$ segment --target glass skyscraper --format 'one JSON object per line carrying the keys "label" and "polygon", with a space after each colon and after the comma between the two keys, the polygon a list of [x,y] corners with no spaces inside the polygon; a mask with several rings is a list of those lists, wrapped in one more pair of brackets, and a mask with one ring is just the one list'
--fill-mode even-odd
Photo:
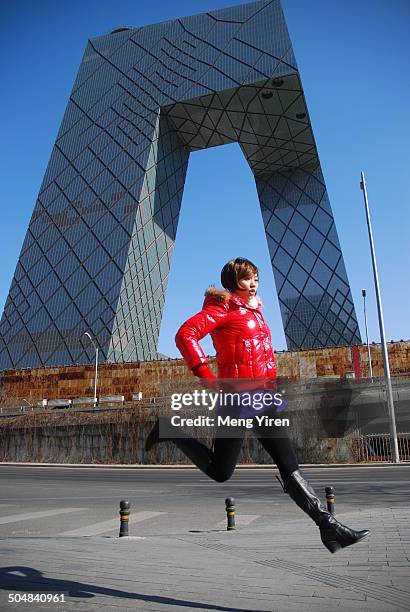
{"label": "glass skyscraper", "polygon": [[40,190],[13,279],[0,326],[0,369],[90,362],[94,354],[89,342],[79,339],[88,330],[98,344],[102,363],[157,359],[157,343],[189,156],[192,151],[238,141],[253,173],[257,187],[288,347],[292,349],[356,344],[361,341],[344,263],[308,114],[300,77],[279,0],[261,1],[139,28],[122,28],[88,42]]}

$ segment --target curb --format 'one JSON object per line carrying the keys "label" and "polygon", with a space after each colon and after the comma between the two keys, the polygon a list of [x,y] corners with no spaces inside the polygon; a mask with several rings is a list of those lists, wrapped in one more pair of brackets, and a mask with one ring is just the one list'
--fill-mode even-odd
{"label": "curb", "polygon": [[[0,467],[14,466],[47,468],[47,467],[70,468],[81,468],[85,469],[94,468],[123,469],[130,469],[134,470],[138,469],[147,470],[172,469],[183,470],[197,470],[198,468],[191,464],[166,464],[162,465],[156,464],[79,464],[57,463],[14,462],[0,462]],[[330,464],[300,464],[300,468],[336,468],[340,469],[347,468],[358,468],[403,467],[409,466],[410,462],[403,462],[396,464],[389,462],[376,462],[378,463]],[[276,469],[276,464],[238,464],[237,469]]]}

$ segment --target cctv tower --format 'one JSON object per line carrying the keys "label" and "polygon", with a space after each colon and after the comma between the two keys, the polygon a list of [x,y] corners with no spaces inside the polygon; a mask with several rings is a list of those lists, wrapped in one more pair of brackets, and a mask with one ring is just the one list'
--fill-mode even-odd
{"label": "cctv tower", "polygon": [[157,343],[189,156],[191,152],[237,141],[255,178],[287,342],[290,349],[356,344],[361,341],[345,267],[308,114],[301,81],[279,0],[261,1],[139,28],[121,28],[88,42],[55,143],[16,268],[0,327],[0,369],[91,362],[94,348],[79,338],[87,330],[98,343],[102,363],[157,359]]}

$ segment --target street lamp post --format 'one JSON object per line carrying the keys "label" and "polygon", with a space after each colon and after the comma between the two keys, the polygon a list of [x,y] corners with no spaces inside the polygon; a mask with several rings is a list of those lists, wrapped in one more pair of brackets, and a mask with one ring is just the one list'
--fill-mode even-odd
{"label": "street lamp post", "polygon": [[363,304],[364,312],[365,329],[366,335],[366,340],[368,352],[369,372],[371,380],[373,380],[373,375],[372,364],[370,347],[368,333],[367,317],[366,310],[366,289],[362,289]]}
{"label": "street lamp post", "polygon": [[84,332],[83,336],[84,335],[88,337],[92,343],[94,347],[95,351],[95,370],[94,391],[94,395],[93,402],[94,400],[94,405],[96,408],[98,402],[97,393],[98,370],[98,354],[99,350],[89,332]]}
{"label": "street lamp post", "polygon": [[387,401],[389,415],[392,455],[392,461],[396,463],[400,463],[399,455],[397,434],[394,409],[394,405],[390,372],[387,346],[385,336],[384,323],[379,283],[376,258],[371,225],[370,212],[368,202],[366,185],[364,172],[361,172],[361,178],[360,187],[363,192],[369,239],[373,269],[379,324],[386,387]]}

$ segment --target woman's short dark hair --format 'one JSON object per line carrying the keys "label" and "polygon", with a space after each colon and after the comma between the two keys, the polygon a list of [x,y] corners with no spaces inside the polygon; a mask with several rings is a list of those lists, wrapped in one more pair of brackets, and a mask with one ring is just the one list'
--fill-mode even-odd
{"label": "woman's short dark hair", "polygon": [[249,260],[244,258],[237,258],[230,261],[225,264],[221,272],[221,283],[224,288],[232,292],[238,289],[238,282],[244,278],[248,278],[258,273],[258,267]]}

